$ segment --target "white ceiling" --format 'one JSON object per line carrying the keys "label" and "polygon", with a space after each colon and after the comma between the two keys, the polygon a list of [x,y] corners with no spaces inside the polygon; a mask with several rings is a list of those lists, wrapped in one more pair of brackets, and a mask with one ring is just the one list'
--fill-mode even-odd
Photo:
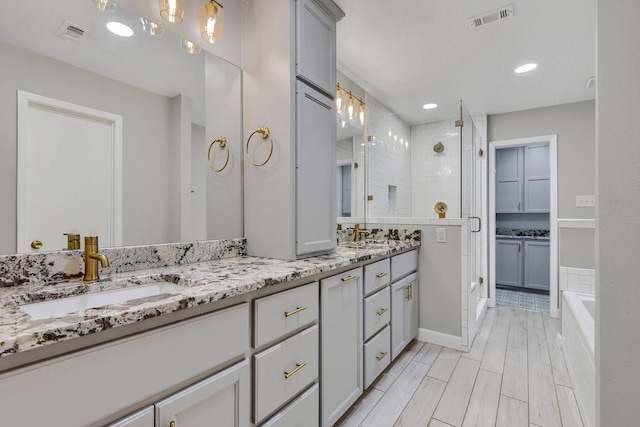
{"label": "white ceiling", "polygon": [[[408,124],[419,124],[456,118],[459,114],[459,100],[463,100],[471,114],[494,114],[587,100],[595,98],[595,89],[585,87],[586,79],[595,75],[595,20],[596,0],[379,0],[334,0],[347,15],[337,25],[337,51],[338,69],[386,105]],[[508,5],[513,4],[514,16],[472,30],[466,19]],[[528,74],[516,75],[513,71],[517,65],[533,61],[540,66]],[[435,102],[440,106],[433,110],[425,110],[420,107],[427,102]]]}

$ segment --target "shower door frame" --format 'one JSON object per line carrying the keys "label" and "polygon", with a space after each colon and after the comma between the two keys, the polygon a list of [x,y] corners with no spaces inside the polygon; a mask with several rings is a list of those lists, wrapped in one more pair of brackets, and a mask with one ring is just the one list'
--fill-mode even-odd
{"label": "shower door frame", "polygon": [[496,254],[496,238],[495,229],[496,225],[495,188],[495,170],[496,148],[503,148],[524,146],[545,143],[549,143],[550,181],[550,207],[549,214],[550,236],[550,299],[549,308],[550,316],[555,318],[559,317],[558,272],[559,261],[558,256],[558,202],[557,198],[558,180],[557,157],[557,134],[489,142],[489,179],[489,214],[488,218],[489,246],[489,307],[495,307],[496,279]]}

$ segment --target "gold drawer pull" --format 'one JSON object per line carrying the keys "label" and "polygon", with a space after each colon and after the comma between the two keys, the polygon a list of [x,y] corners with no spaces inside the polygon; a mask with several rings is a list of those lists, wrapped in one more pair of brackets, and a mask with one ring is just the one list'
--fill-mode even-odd
{"label": "gold drawer pull", "polygon": [[358,278],[358,276],[356,275],[351,275],[353,276],[348,276],[341,279],[343,283],[344,282],[345,282],[353,280]]}
{"label": "gold drawer pull", "polygon": [[171,421],[169,424],[169,427],[176,427],[175,421]]}
{"label": "gold drawer pull", "polygon": [[285,317],[289,317],[299,313],[307,309],[309,307],[305,306],[301,306],[303,307],[299,307],[293,311],[285,312]]}
{"label": "gold drawer pull", "polygon": [[285,379],[288,379],[300,370],[307,365],[307,362],[304,362],[300,364],[296,364],[296,368],[290,372],[284,372]]}
{"label": "gold drawer pull", "polygon": [[389,353],[385,352],[383,352],[378,356],[376,356],[376,358],[379,362],[380,361]]}
{"label": "gold drawer pull", "polygon": [[381,316],[389,310],[389,308],[384,308],[386,309],[383,309],[377,312],[377,315],[380,316]]}
{"label": "gold drawer pull", "polygon": [[376,275],[377,278],[381,278],[387,275],[389,273],[385,272],[383,272]]}

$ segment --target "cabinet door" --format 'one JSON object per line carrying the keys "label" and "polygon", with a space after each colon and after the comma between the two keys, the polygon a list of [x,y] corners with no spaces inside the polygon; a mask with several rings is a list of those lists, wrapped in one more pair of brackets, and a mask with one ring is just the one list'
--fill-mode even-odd
{"label": "cabinet door", "polygon": [[524,190],[525,202],[525,212],[536,213],[540,213],[549,212],[550,200],[550,180],[549,145],[542,145],[540,146],[529,146],[525,147],[525,186]]}
{"label": "cabinet door", "polygon": [[333,100],[314,90],[301,82],[297,82],[296,157],[296,248],[298,256],[333,250],[336,244],[336,119]]}
{"label": "cabinet door", "polygon": [[154,427],[154,406],[149,406],[151,407],[146,408],[126,417],[115,423],[109,425],[106,427]]}
{"label": "cabinet door", "polygon": [[530,241],[528,240],[524,242],[525,246],[524,279],[524,286],[530,288],[549,290],[550,276],[550,257],[549,242],[543,241]]}
{"label": "cabinet door", "polygon": [[321,281],[321,382],[321,403],[322,425],[326,427],[333,425],[349,408],[363,392],[363,374],[362,353],[363,349],[362,304],[362,268],[357,268]]}
{"label": "cabinet door", "polygon": [[413,274],[407,277],[408,296],[405,300],[406,301],[405,320],[406,324],[405,331],[406,335],[405,339],[407,344],[412,340],[417,337],[419,326],[419,300],[418,296],[419,288],[418,274]]}
{"label": "cabinet door", "polygon": [[173,421],[177,427],[199,427],[207,425],[213,425],[221,427],[236,427],[249,426],[250,418],[250,372],[248,359],[237,364],[221,372],[179,392],[156,404],[156,427],[169,427]]}
{"label": "cabinet door", "polygon": [[522,239],[496,239],[496,283],[498,284],[522,287]]}
{"label": "cabinet door", "polygon": [[522,191],[523,169],[523,151],[521,147],[516,147],[512,148],[505,148],[496,150],[496,213],[509,213],[520,212],[522,209],[521,197]]}
{"label": "cabinet door", "polygon": [[336,24],[333,18],[326,14],[314,0],[296,0],[296,72],[297,76],[320,89],[327,95],[333,97],[336,89]]}
{"label": "cabinet door", "polygon": [[408,295],[406,278],[396,282],[391,285],[391,356],[393,361],[402,350],[403,350],[407,343],[406,338],[407,334],[406,332],[405,311],[406,307],[405,300]]}

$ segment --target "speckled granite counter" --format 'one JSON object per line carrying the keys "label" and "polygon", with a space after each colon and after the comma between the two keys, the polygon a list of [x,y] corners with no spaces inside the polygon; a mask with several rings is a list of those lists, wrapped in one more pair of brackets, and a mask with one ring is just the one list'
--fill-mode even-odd
{"label": "speckled granite counter", "polygon": [[[132,271],[134,267],[111,269],[119,272],[104,274],[100,281],[86,286],[76,281],[65,281],[54,284],[40,280],[28,280],[28,276],[18,284],[0,286],[0,358],[137,322],[258,290],[270,286],[327,272],[375,258],[386,256],[419,246],[419,233],[414,234],[411,240],[377,242],[366,247],[349,247],[344,243],[332,254],[290,262],[278,260],[243,256],[241,252],[237,256],[198,262],[184,263],[161,262],[162,267]],[[102,307],[94,308],[45,319],[33,319],[21,310],[20,305],[69,296],[148,283],[165,280],[182,286],[177,293],[166,293]]]}
{"label": "speckled granite counter", "polygon": [[496,237],[503,238],[520,238],[542,240],[549,240],[549,230],[537,229],[522,229],[502,228],[498,227],[500,228],[496,228]]}

